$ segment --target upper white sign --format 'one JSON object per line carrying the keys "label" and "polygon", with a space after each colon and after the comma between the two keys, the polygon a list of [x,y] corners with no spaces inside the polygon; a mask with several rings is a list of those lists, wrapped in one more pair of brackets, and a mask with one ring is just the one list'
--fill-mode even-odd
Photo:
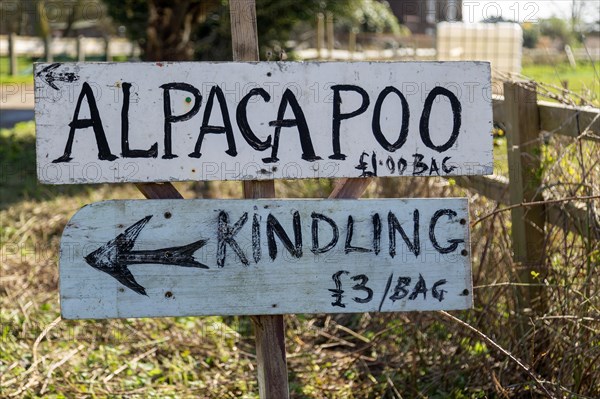
{"label": "upper white sign", "polygon": [[280,62],[241,63],[158,63],[75,63],[35,64],[38,178],[42,183],[59,184],[110,182],[147,182],[201,180],[231,180],[389,176],[440,176],[492,174],[492,106],[489,62],[449,62],[435,63],[413,62],[376,63],[368,62],[314,63]]}

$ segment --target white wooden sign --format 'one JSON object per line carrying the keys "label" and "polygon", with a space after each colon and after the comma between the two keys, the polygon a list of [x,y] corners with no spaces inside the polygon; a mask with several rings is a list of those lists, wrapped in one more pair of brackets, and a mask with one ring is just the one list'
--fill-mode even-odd
{"label": "white wooden sign", "polygon": [[492,108],[489,63],[481,62],[369,62],[309,63],[287,62],[159,63],[73,63],[35,64],[38,178],[42,183],[57,184],[205,180],[237,180],[287,178],[390,176],[442,176],[492,174]]}
{"label": "white wooden sign", "polygon": [[472,293],[467,198],[445,199],[333,200],[143,200],[107,201],[85,206],[67,224],[61,241],[60,264],[60,294],[63,318],[114,318],[203,315],[232,315],[339,312],[380,312],[466,309],[472,307]]}

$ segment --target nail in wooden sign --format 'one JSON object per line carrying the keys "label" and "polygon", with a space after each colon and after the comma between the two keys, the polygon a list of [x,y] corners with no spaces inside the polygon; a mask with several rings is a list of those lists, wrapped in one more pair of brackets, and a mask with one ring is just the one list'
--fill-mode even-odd
{"label": "nail in wooden sign", "polygon": [[472,293],[467,198],[441,199],[333,200],[147,200],[107,201],[85,206],[67,224],[61,241],[60,262],[60,292],[62,315],[66,319],[217,315],[241,315],[305,313],[380,312],[466,309],[472,307]]}
{"label": "nail in wooden sign", "polygon": [[248,63],[236,62],[215,63],[203,62],[159,63],[41,63],[35,65],[37,149],[38,178],[42,183],[65,184],[112,182],[148,182],[202,180],[238,180],[391,176],[443,176],[492,174],[492,104],[489,62],[335,62],[321,63],[275,62]]}

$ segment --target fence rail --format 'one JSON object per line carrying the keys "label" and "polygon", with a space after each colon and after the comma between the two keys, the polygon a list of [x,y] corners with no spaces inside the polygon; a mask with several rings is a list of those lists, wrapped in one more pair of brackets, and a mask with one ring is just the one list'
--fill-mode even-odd
{"label": "fence rail", "polygon": [[[516,83],[504,83],[504,97],[496,96],[493,100],[494,122],[505,129],[507,141],[508,176],[484,176],[462,177],[455,180],[460,186],[472,190],[501,204],[511,206],[511,223],[510,230],[514,260],[516,264],[517,281],[523,284],[517,288],[517,306],[522,309],[531,309],[535,314],[544,315],[550,307],[542,286],[535,281],[536,276],[545,266],[546,224],[553,225],[566,232],[574,233],[589,240],[600,240],[600,227],[590,202],[572,201],[549,201],[545,199],[540,172],[540,149],[546,138],[555,134],[582,140],[599,141],[597,136],[588,132],[600,133],[600,110],[592,107],[573,107],[538,101],[536,91]],[[521,322],[517,327],[522,333],[528,330],[527,322]]]}
{"label": "fence rail", "polygon": [[109,37],[105,38],[91,37],[47,38],[24,36],[20,36],[13,34],[8,35],[0,35],[0,56],[9,56],[11,60],[10,64],[11,74],[16,74],[16,57],[21,55],[43,58],[49,62],[52,62],[54,56],[67,56],[83,61],[86,56],[97,56],[103,57],[107,60],[111,60],[115,56],[138,57],[141,51],[137,45],[126,39]]}
{"label": "fence rail", "polygon": [[[539,118],[538,130],[541,144],[543,135],[550,136],[555,134],[585,140],[600,142],[600,109],[589,107],[577,107],[542,101],[536,101],[536,107]],[[559,205],[550,206],[545,209],[546,221],[567,231],[575,233],[587,238],[593,238],[600,239],[600,227],[595,219],[590,217],[589,204],[574,202],[566,202]],[[513,205],[517,202],[511,201],[510,188],[511,181],[509,177],[496,175],[490,176],[480,176],[462,177],[455,179],[458,185],[472,190],[503,205]],[[493,96],[493,109],[494,123],[504,127],[507,135],[514,134],[518,123],[511,120],[507,111],[505,98],[501,96]],[[520,157],[529,157],[534,158],[540,156],[532,153],[533,149],[527,152],[517,148]],[[515,176],[519,171],[509,161],[509,176]],[[533,94],[527,98],[518,100],[531,100],[536,97]],[[538,188],[534,188],[536,192],[542,192]],[[511,89],[512,83],[505,88]],[[588,131],[596,134],[584,134]],[[521,182],[525,185],[529,182]],[[519,103],[518,107],[524,105]]]}

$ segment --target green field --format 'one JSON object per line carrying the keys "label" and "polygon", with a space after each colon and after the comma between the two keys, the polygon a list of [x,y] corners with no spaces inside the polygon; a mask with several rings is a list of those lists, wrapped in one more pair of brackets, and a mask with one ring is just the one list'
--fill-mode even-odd
{"label": "green field", "polygon": [[[555,230],[548,231],[548,257],[533,277],[543,284],[549,318],[518,307],[517,297],[519,266],[511,260],[509,212],[503,212],[471,228],[474,293],[474,309],[451,314],[473,326],[468,328],[440,312],[332,315],[290,315],[285,317],[289,375],[292,398],[512,398],[547,397],[544,388],[558,397],[588,398],[600,396],[599,286],[600,244]],[[0,282],[0,397],[49,398],[87,397],[92,398],[258,398],[253,326],[248,317],[179,317],[175,318],[61,321],[58,299],[58,249],[63,228],[71,216],[83,205],[106,199],[142,198],[132,184],[57,186],[37,185],[35,174],[35,128],[32,122],[0,130],[0,158],[3,164],[0,185]],[[440,178],[383,178],[372,181],[366,197],[446,197],[466,195],[465,191]],[[241,198],[240,182],[209,183],[180,183],[176,185],[185,197]],[[279,197],[324,197],[333,189],[331,180],[309,180],[276,182]],[[497,209],[496,203],[470,193],[470,212],[472,221]],[[587,184],[597,184],[598,173],[587,174]],[[525,372],[515,358],[531,367],[533,374]],[[512,358],[495,346],[510,350]]]}
{"label": "green field", "polygon": [[[596,65],[594,71],[594,65],[588,61],[583,63],[579,63],[575,69],[568,64],[548,65],[532,65],[524,66],[522,72],[523,75],[536,81],[552,85],[562,89],[564,83],[566,82],[568,90],[587,99],[596,106],[600,106],[600,76],[600,65]],[[562,94],[561,89],[554,89],[553,92]],[[571,96],[578,104],[579,98]]]}
{"label": "green field", "polygon": [[17,73],[14,77],[10,75],[9,58],[7,57],[0,57],[0,84],[13,83],[33,83],[33,63],[37,60],[27,57],[17,57]]}
{"label": "green field", "polygon": [[[568,89],[573,92],[583,96],[593,102],[596,106],[600,106],[600,81],[597,73],[600,73],[600,65],[596,65],[597,74],[591,62],[580,62],[574,70],[568,63],[553,65],[527,65],[523,67],[522,74],[527,77],[532,79],[559,87],[562,87],[563,82],[568,82]],[[8,74],[9,68],[9,61],[8,57],[0,57],[0,82],[5,83],[11,82],[26,83],[30,83],[33,81],[32,70],[32,62],[39,61],[43,63],[44,59],[34,59],[27,57],[18,57],[18,73],[15,77]],[[56,61],[72,61],[72,59],[62,57],[57,57]],[[557,93],[561,90],[555,90]]]}
{"label": "green field", "polygon": [[[5,56],[0,58],[0,84],[15,83],[29,83],[33,84],[33,62],[45,62],[44,58],[21,57],[17,57],[17,74],[14,76],[10,75],[9,62],[9,58]],[[56,56],[54,61],[59,62],[65,62],[76,61],[75,59],[64,56]],[[92,57],[86,60],[89,61],[103,61],[104,57]],[[116,57],[114,61],[126,61],[125,57]]]}
{"label": "green field", "polygon": [[[521,280],[523,265],[512,260],[510,212],[499,212],[501,205],[460,187],[450,178],[375,178],[364,196],[376,198],[445,197],[469,196],[471,225],[474,308],[468,311],[449,312],[468,326],[441,312],[378,314],[289,315],[285,317],[289,378],[292,398],[328,398],[351,399],[374,398],[600,398],[600,242],[593,237],[585,238],[547,223],[545,233],[545,258],[531,267],[531,279]],[[61,234],[70,217],[83,205],[107,199],[143,198],[133,184],[48,186],[37,184],[35,160],[35,124],[28,122],[0,131],[0,397],[28,398],[258,398],[253,324],[248,317],[175,317],[171,318],[67,321],[60,318],[58,286],[58,259]],[[597,195],[600,185],[599,144],[555,137],[540,153],[545,196]],[[590,64],[573,71],[568,65],[525,67],[523,74],[555,85],[567,79],[571,88],[598,102],[598,81]],[[240,182],[187,182],[175,184],[185,198],[241,198],[242,191]],[[293,198],[327,197],[335,184],[332,180],[276,181],[277,196]],[[522,287],[541,289],[538,299],[548,306],[543,314],[520,305]],[[496,138],[494,152],[497,169],[507,176],[505,138]],[[589,202],[588,230],[600,221],[600,200]],[[19,82],[31,82],[31,60],[21,59]],[[16,81],[6,75],[7,59],[0,57],[0,82]]]}

